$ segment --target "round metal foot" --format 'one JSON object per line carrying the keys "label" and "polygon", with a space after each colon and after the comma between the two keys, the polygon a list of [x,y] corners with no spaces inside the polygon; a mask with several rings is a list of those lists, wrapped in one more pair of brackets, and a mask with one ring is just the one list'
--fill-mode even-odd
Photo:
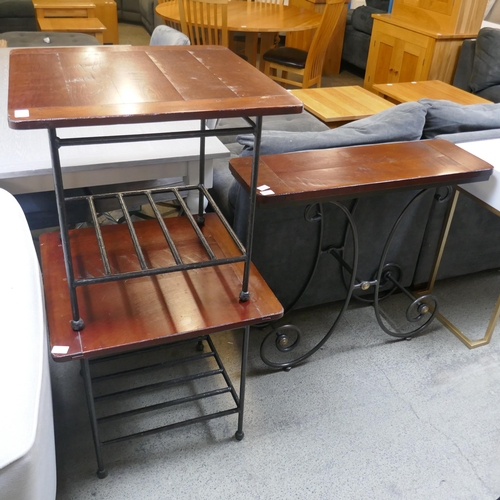
{"label": "round metal foot", "polygon": [[248,291],[241,291],[239,295],[239,297],[240,301],[245,302],[249,300],[250,298],[250,292]]}
{"label": "round metal foot", "polygon": [[202,341],[199,341],[196,346],[196,351],[199,352],[203,352],[204,350],[204,346]]}
{"label": "round metal foot", "polygon": [[244,437],[244,432],[242,431],[236,431],[235,436],[236,440],[241,441]]}
{"label": "round metal foot", "polygon": [[84,321],[80,318],[77,320],[71,320],[70,324],[73,331],[80,331],[84,329],[85,325]]}
{"label": "round metal foot", "polygon": [[104,470],[97,470],[96,474],[99,479],[102,479],[107,477],[108,475],[108,473],[106,469],[102,469]]}
{"label": "round metal foot", "polygon": [[287,366],[283,368],[283,371],[288,372],[292,369],[292,366]]}

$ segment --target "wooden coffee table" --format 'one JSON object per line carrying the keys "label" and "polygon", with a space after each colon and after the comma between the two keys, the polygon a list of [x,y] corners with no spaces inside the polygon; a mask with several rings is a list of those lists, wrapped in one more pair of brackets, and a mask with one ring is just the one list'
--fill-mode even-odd
{"label": "wooden coffee table", "polygon": [[492,103],[490,101],[438,80],[426,81],[378,84],[373,84],[373,89],[390,101],[397,104],[405,102],[416,101],[420,99],[425,98],[440,100],[448,100],[463,105]]}
{"label": "wooden coffee table", "polygon": [[392,103],[359,86],[343,86],[341,87],[333,87],[293,90],[290,92],[303,102],[305,109],[333,128],[348,122],[367,117],[394,106]]}

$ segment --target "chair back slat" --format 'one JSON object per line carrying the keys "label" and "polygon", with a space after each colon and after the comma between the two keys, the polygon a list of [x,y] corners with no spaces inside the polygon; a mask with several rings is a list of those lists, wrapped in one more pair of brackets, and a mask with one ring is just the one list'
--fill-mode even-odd
{"label": "chair back slat", "polygon": [[220,45],[228,47],[227,8],[228,0],[178,0],[181,23],[183,33],[189,37],[192,45]]}
{"label": "chair back slat", "polygon": [[[324,61],[329,44],[332,36],[341,16],[345,0],[327,0],[320,25],[317,29],[308,52],[304,74],[304,87],[312,85],[317,82],[320,87]],[[312,82],[307,86],[306,82]]]}

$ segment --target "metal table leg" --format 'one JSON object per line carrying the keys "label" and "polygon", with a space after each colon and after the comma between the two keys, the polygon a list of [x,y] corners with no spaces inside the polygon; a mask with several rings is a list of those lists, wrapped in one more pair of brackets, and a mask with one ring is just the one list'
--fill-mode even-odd
{"label": "metal table leg", "polygon": [[[357,276],[358,262],[358,234],[353,215],[345,206],[337,202],[328,202],[342,210],[348,222],[345,239],[351,234],[353,245],[353,251],[352,262],[346,262],[343,248],[322,247],[324,222],[322,204],[306,207],[305,219],[313,223],[319,223],[320,235],[315,264],[305,286],[302,290],[300,296],[293,302],[296,304],[310,284],[315,273],[320,256],[326,253],[331,255],[337,260],[344,271],[349,277],[346,286],[346,297],[341,309],[329,330],[313,347],[303,354],[298,354],[294,359],[287,361],[276,360],[267,354],[271,349],[274,356],[291,352],[298,348],[304,335],[297,326],[289,324],[273,329],[263,340],[261,346],[261,358],[268,365],[274,368],[288,369],[302,362],[319,350],[329,339],[346,311],[350,301],[357,290],[367,291],[373,289],[373,299],[360,299],[373,305],[378,324],[385,333],[398,338],[408,338],[421,332],[431,323],[438,313],[438,306],[436,298],[429,294],[424,296],[416,297],[406,290],[400,283],[402,277],[399,266],[386,262],[389,250],[399,226],[415,203],[426,193],[425,189],[418,192],[407,204],[394,224],[386,241],[379,264],[378,268],[373,278],[361,279]],[[389,328],[383,320],[380,311],[379,302],[393,294],[397,290],[403,292],[411,302],[406,311],[406,319],[409,324],[420,323],[409,331],[401,331]]]}

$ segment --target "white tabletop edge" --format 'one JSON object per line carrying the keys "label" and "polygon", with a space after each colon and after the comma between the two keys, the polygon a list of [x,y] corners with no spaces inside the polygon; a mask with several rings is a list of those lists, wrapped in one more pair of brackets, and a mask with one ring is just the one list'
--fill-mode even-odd
{"label": "white tabletop edge", "polygon": [[458,143],[456,145],[467,151],[490,164],[494,167],[491,177],[486,181],[467,184],[459,185],[460,189],[470,194],[483,202],[492,208],[498,211],[500,210],[500,138],[487,140]]}

